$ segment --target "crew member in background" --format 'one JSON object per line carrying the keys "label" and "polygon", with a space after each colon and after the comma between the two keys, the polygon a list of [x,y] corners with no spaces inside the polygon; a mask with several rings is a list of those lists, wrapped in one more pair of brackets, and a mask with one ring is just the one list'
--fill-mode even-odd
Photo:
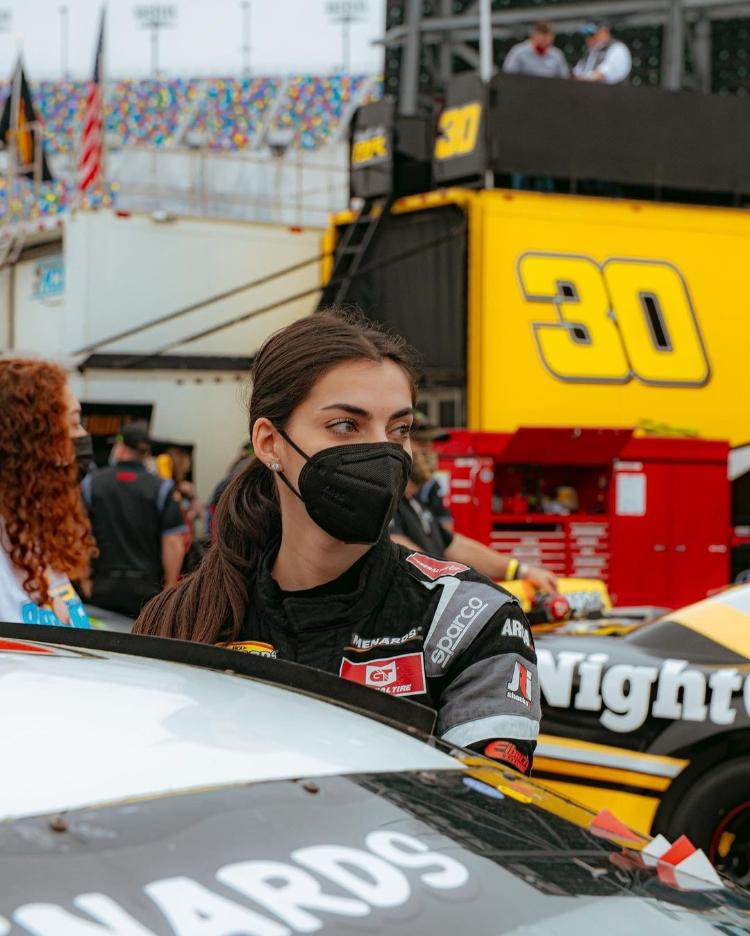
{"label": "crew member in background", "polygon": [[147,425],[143,422],[134,422],[124,427],[113,449],[114,464],[86,477],[82,485],[83,497],[88,508],[100,555],[93,567],[92,604],[127,616],[136,617],[145,603],[165,588],[177,584],[185,552],[184,535],[187,529],[179,504],[174,498],[174,481],[150,474],[145,464],[152,454]]}
{"label": "crew member in background", "polygon": [[216,486],[209,500],[206,512],[206,527],[209,540],[214,543],[215,537],[215,531],[214,518],[220,497],[231,481],[249,465],[253,457],[253,449],[251,440],[247,439],[241,447],[238,455],[225,476]]}
{"label": "crew member in background", "polygon": [[450,433],[445,430],[430,423],[426,416],[420,412],[416,412],[414,419],[414,427],[412,431],[412,439],[423,444],[424,455],[426,462],[425,468],[430,470],[430,478],[420,487],[415,496],[419,503],[430,512],[435,519],[447,530],[452,533],[454,528],[454,518],[445,504],[441,484],[436,474],[438,470],[438,453],[434,446],[435,442],[447,442],[450,438]]}
{"label": "crew member in background", "polygon": [[540,20],[532,26],[528,39],[513,46],[506,56],[503,66],[504,73],[551,78],[570,78],[570,70],[563,52],[554,45],[555,34],[550,23],[545,20]]}
{"label": "crew member in background", "polygon": [[435,436],[435,427],[424,424],[412,434],[412,466],[409,482],[389,529],[392,541],[418,552],[423,552],[433,557],[472,566],[477,571],[495,581],[509,581],[523,577],[541,592],[554,592],[557,588],[557,579],[550,570],[521,562],[515,558],[501,555],[480,542],[452,531],[435,518],[430,508],[419,499],[418,493],[433,476],[434,441],[441,436]]}
{"label": "crew member in background", "polygon": [[587,51],[574,68],[574,77],[578,80],[615,84],[623,82],[629,77],[632,66],[632,59],[630,51],[624,43],[613,38],[609,25],[604,21],[588,21],[579,31],[585,38]]}

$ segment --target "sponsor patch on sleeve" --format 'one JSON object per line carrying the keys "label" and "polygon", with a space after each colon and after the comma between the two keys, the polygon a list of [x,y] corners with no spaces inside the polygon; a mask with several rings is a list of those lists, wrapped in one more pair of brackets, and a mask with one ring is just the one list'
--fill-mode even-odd
{"label": "sponsor patch on sleeve", "polygon": [[236,641],[225,644],[225,648],[251,654],[272,657],[274,658],[278,655],[276,649],[270,644],[257,641]]}
{"label": "sponsor patch on sleeve", "polygon": [[452,576],[464,572],[469,571],[469,567],[461,563],[443,560],[439,560],[419,553],[412,553],[407,557],[406,561],[416,568],[428,578],[433,581],[444,576]]}
{"label": "sponsor patch on sleeve", "polygon": [[506,698],[513,700],[529,709],[531,708],[533,702],[534,692],[534,684],[536,679],[536,675],[527,664],[519,659],[516,659],[513,672],[507,683],[506,690]]}
{"label": "sponsor patch on sleeve", "polygon": [[389,658],[360,662],[352,662],[346,659],[342,659],[339,674],[342,678],[391,694],[404,696],[425,693],[426,687],[423,653],[416,652]]}
{"label": "sponsor patch on sleeve", "polygon": [[501,740],[495,740],[488,743],[484,750],[484,754],[490,758],[504,761],[518,770],[523,773],[527,773],[529,768],[530,762],[529,756],[520,751],[512,742]]}

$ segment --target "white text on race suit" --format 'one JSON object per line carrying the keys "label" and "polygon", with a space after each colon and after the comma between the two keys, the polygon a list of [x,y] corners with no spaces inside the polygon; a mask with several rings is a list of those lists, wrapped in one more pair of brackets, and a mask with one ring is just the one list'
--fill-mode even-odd
{"label": "white text on race suit", "polygon": [[448,627],[445,634],[441,637],[431,655],[432,661],[444,668],[450,661],[464,635],[476,616],[487,608],[487,603],[476,597],[471,597]]}

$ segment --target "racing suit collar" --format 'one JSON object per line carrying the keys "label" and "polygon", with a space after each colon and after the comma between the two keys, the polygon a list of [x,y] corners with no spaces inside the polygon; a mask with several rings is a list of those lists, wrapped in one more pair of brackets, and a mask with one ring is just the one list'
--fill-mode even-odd
{"label": "racing suit collar", "polygon": [[348,627],[378,611],[384,602],[388,590],[387,585],[392,567],[397,561],[398,549],[386,535],[366,553],[356,589],[346,594],[297,597],[283,592],[270,574],[281,542],[277,540],[270,545],[260,561],[252,598],[252,614],[271,618],[276,626],[292,632],[301,632],[307,630],[325,630]]}

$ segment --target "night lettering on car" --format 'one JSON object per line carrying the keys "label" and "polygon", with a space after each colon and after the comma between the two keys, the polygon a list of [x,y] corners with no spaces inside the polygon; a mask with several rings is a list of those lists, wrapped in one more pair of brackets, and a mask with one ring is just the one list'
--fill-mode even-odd
{"label": "night lettering on car", "polygon": [[583,711],[601,712],[600,721],[609,730],[625,733],[637,730],[650,717],[699,722],[709,721],[718,725],[734,725],[742,692],[746,711],[750,714],[750,675],[740,673],[736,668],[724,667],[705,672],[689,665],[686,660],[666,659],[658,665],[619,663],[607,667],[609,656],[605,653],[585,653],[574,651],[561,651],[556,654],[545,648],[538,648],[537,655],[540,684],[546,704],[555,708],[572,708]]}
{"label": "night lettering on car", "polygon": [[[220,886],[238,894],[237,901],[186,875],[167,877],[147,883],[142,891],[161,911],[174,935],[240,933],[250,936],[284,936],[321,930],[327,922],[319,913],[347,918],[363,918],[381,909],[404,906],[418,890],[451,891],[462,887],[470,880],[466,866],[451,856],[434,851],[417,838],[397,831],[377,830],[366,835],[363,848],[334,844],[315,845],[292,850],[289,861],[255,860],[236,862],[219,868],[215,876]],[[103,893],[84,893],[71,898],[75,913],[56,903],[25,903],[12,913],[13,922],[35,936],[155,936],[154,931],[141,923],[113,898]],[[0,936],[10,933],[10,922],[0,917]],[[327,893],[321,878],[346,895]],[[254,909],[240,902],[244,899],[254,902]],[[407,877],[406,871],[416,872],[416,879]]]}

